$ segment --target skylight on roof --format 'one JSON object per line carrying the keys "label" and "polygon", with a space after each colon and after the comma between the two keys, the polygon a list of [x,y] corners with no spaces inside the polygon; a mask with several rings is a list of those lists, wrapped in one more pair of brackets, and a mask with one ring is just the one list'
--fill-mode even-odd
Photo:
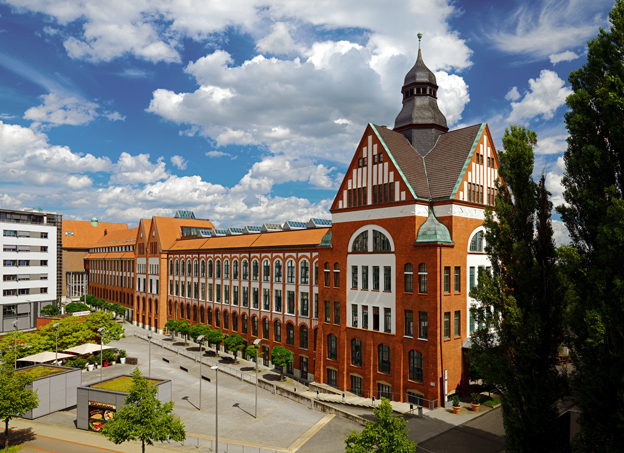
{"label": "skylight on roof", "polygon": [[308,228],[325,227],[330,227],[332,226],[332,222],[331,220],[323,219],[313,219],[315,218],[311,219],[310,220],[307,225]]}
{"label": "skylight on roof", "polygon": [[284,225],[284,230],[297,230],[306,229],[306,225],[304,222],[294,221],[286,221]]}

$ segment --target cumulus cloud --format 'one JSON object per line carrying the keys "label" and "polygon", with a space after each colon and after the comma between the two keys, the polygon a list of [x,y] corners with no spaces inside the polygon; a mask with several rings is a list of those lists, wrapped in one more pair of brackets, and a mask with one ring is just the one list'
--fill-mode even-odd
{"label": "cumulus cloud", "polygon": [[565,104],[566,99],[573,91],[568,87],[564,87],[564,82],[555,72],[548,70],[542,70],[538,79],[529,79],[529,89],[521,100],[511,103],[512,111],[507,120],[509,123],[519,123],[526,124],[532,119],[536,119],[540,117],[545,120],[551,119],[554,115],[556,109]]}
{"label": "cumulus cloud", "polygon": [[538,142],[537,146],[534,150],[536,154],[559,154],[564,152],[567,148],[567,139],[568,135],[557,135],[553,136],[543,137],[538,137]]}
{"label": "cumulus cloud", "polygon": [[505,99],[511,101],[517,101],[521,96],[516,86],[515,86],[510,89],[510,91],[506,94]]}
{"label": "cumulus cloud", "polygon": [[178,155],[175,155],[170,158],[172,164],[177,168],[181,170],[185,170],[187,167],[187,163],[183,157]]}
{"label": "cumulus cloud", "polygon": [[558,220],[552,220],[552,224],[554,236],[554,239],[557,245],[561,245],[570,243],[570,239],[569,232],[565,225],[562,221]]}
{"label": "cumulus cloud", "polygon": [[579,58],[580,55],[579,55],[574,52],[570,51],[566,51],[564,52],[552,54],[549,56],[550,62],[554,65],[560,62],[567,61],[572,61],[575,59]]}
{"label": "cumulus cloud", "polygon": [[218,157],[229,156],[231,154],[216,150],[211,150],[213,151],[206,152],[205,155],[212,158]]}
{"label": "cumulus cloud", "polygon": [[470,100],[468,91],[468,87],[463,78],[454,74],[449,74],[443,71],[436,72],[436,79],[440,88],[438,91],[438,101],[440,109],[446,117],[449,126],[455,125],[461,120],[463,110]]}
{"label": "cumulus cloud", "polygon": [[[35,126],[44,124],[50,127],[62,125],[84,125],[88,124],[101,114],[97,113],[100,106],[96,103],[87,101],[71,95],[66,95],[61,93],[54,92],[40,96],[43,101],[41,105],[29,108],[24,115],[24,119],[31,120]],[[121,116],[118,112],[104,112],[103,115],[112,121],[125,120],[125,116]]]}
{"label": "cumulus cloud", "polygon": [[287,23],[277,22],[272,27],[272,32],[257,42],[256,48],[261,52],[276,54],[287,54],[297,49],[295,43],[290,33],[290,28]]}
{"label": "cumulus cloud", "polygon": [[170,175],[165,169],[165,163],[163,157],[158,158],[157,162],[153,163],[149,161],[150,154],[140,154],[133,156],[123,151],[118,161],[114,166],[114,172],[110,180],[109,184],[134,184],[141,183],[145,184],[154,182],[165,178]]}

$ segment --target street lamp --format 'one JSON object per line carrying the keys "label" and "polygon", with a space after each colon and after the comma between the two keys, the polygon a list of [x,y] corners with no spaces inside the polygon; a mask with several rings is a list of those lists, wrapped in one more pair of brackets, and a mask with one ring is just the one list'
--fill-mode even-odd
{"label": "street lamp", "polygon": [[98,329],[97,332],[100,333],[101,344],[100,361],[101,380],[103,380],[103,360],[102,356],[103,350],[103,333],[102,333],[105,329],[106,328],[102,327]]}
{"label": "street lamp", "polygon": [[254,340],[253,345],[257,347],[256,354],[256,373],[255,380],[256,378],[255,400],[255,405],[254,418],[258,419],[257,418],[258,395],[258,379],[259,381],[258,373],[258,369],[259,347],[260,342],[261,344],[261,339],[258,339]]}
{"label": "street lamp", "polygon": [[150,331],[147,335],[148,341],[148,377],[152,378],[151,377],[151,343],[152,335]]}
{"label": "street lamp", "polygon": [[218,452],[218,365],[214,366],[212,366],[211,369],[215,370],[216,377],[215,384],[215,440],[216,438],[215,452]]}
{"label": "street lamp", "polygon": [[15,362],[14,365],[14,369],[16,369],[17,353],[16,336],[18,328],[18,322],[17,320],[13,322],[13,326],[15,330],[14,335],[14,358]]}
{"label": "street lamp", "polygon": [[200,352],[199,356],[200,360],[199,369],[199,409],[201,412],[202,394],[202,349],[203,341],[205,337],[205,335],[199,335],[196,340],[199,344],[200,348],[199,352]]}
{"label": "street lamp", "polygon": [[58,329],[60,325],[60,323],[55,323],[52,327],[56,329],[55,344],[55,364],[58,365]]}

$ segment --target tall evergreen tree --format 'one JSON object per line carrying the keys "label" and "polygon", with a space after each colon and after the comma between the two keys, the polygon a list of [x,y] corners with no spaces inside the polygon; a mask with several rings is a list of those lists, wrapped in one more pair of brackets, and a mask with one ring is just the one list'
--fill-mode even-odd
{"label": "tall evergreen tree", "polygon": [[492,273],[480,272],[478,285],[470,294],[480,303],[471,310],[480,326],[472,338],[471,365],[486,382],[500,390],[505,430],[505,449],[509,452],[556,452],[554,441],[555,424],[558,414],[556,405],[565,388],[565,379],[556,368],[557,347],[563,342],[563,300],[559,275],[555,265],[556,253],[551,222],[552,207],[543,175],[538,185],[532,177],[534,163],[533,148],[537,142],[537,134],[525,128],[512,125],[505,133],[503,140],[504,150],[499,153],[500,175],[505,184],[498,184],[498,194],[494,208],[486,208],[485,223],[486,250],[492,263]]}
{"label": "tall evergreen tree", "polygon": [[598,37],[588,42],[587,63],[568,77],[574,93],[567,98],[569,112],[564,116],[569,133],[568,147],[564,155],[566,169],[563,179],[565,205],[557,208],[569,231],[573,246],[578,254],[578,265],[569,276],[574,286],[578,302],[571,311],[572,344],[576,370],[572,376],[572,382],[579,395],[581,434],[578,447],[581,451],[621,451],[624,447],[624,281],[624,268],[621,261],[624,245],[624,1],[617,0],[610,14],[610,30],[600,29]]}

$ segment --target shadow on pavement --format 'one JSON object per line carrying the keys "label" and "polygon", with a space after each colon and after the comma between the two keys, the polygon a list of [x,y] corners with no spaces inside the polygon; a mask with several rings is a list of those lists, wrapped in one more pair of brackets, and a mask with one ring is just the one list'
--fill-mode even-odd
{"label": "shadow on pavement", "polygon": [[[32,429],[28,428],[28,429],[18,431],[14,430],[9,430],[9,437],[8,435],[10,445],[20,445],[26,442],[32,441],[36,439],[36,436],[32,433]],[[4,428],[0,434],[0,446],[3,447],[5,442]],[[2,448],[0,451],[4,449]]]}
{"label": "shadow on pavement", "polygon": [[487,431],[464,425],[460,425],[422,442],[418,444],[417,452],[438,453],[498,453],[503,451],[504,447],[504,436],[497,435]]}

